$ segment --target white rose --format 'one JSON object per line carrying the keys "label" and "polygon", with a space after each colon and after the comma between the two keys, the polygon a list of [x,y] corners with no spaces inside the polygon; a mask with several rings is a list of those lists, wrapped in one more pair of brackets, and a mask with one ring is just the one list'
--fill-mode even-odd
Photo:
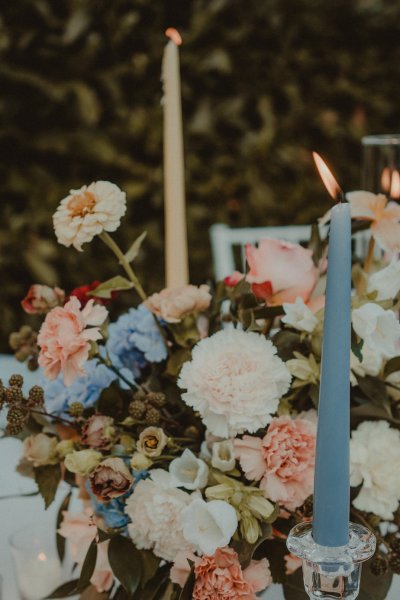
{"label": "white rose", "polygon": [[364,421],[352,434],[350,445],[350,484],[355,487],[362,485],[361,489],[353,504],[357,509],[375,514],[386,520],[392,520],[394,511],[398,508],[400,497],[400,432],[390,427],[387,421],[378,421],[374,422]]}
{"label": "white rose", "polygon": [[197,548],[202,553],[209,555],[213,555],[218,548],[228,545],[238,526],[238,521],[235,509],[229,504],[222,500],[214,500],[207,502],[200,498],[196,498],[182,511],[183,534],[186,540]]}
{"label": "white rose", "polygon": [[56,464],[60,460],[57,456],[56,448],[58,442],[57,438],[48,436],[43,433],[38,433],[40,434],[30,436],[25,439],[23,445],[23,456],[36,467],[52,464]]}
{"label": "white rose", "polygon": [[374,351],[374,349],[368,346],[364,345],[361,349],[362,359],[361,363],[358,358],[351,351],[350,360],[350,369],[351,367],[350,379],[352,386],[357,385],[357,380],[355,376],[365,377],[367,375],[376,376],[379,374],[383,364],[383,358],[381,354]]}
{"label": "white rose", "polygon": [[70,453],[74,450],[74,443],[71,439],[67,439],[59,442],[56,447],[57,454],[62,458],[64,458]]}
{"label": "white rose", "polygon": [[394,258],[388,266],[373,274],[368,281],[367,292],[370,293],[375,291],[378,292],[377,299],[378,300],[394,299],[400,290],[400,261]]}
{"label": "white rose", "polygon": [[285,312],[285,316],[280,320],[300,331],[304,331],[310,333],[312,333],[318,323],[318,319],[304,302],[304,301],[301,297],[297,297],[295,303],[283,303],[283,308]]}
{"label": "white rose", "polygon": [[169,472],[171,476],[172,485],[179,487],[183,487],[189,490],[203,489],[207,485],[208,477],[208,468],[204,460],[198,459],[187,447],[181,456],[171,461],[169,468]]}
{"label": "white rose", "polygon": [[141,453],[139,452],[135,452],[132,457],[131,460],[131,466],[134,470],[139,471],[147,469],[153,464],[151,459],[150,459]]}
{"label": "white rose", "polygon": [[393,311],[391,310],[385,310],[377,304],[373,303],[367,303],[362,306],[352,311],[352,321],[355,332],[364,340],[364,344],[368,346],[376,352],[387,358],[393,357],[397,354],[398,350],[397,344],[400,337],[400,325]]}
{"label": "white rose", "polygon": [[102,454],[92,449],[85,449],[87,450],[74,451],[66,456],[64,462],[66,469],[73,473],[85,476],[95,469],[100,462],[102,458]]}
{"label": "white rose", "polygon": [[212,447],[212,458],[211,463],[213,467],[225,472],[233,470],[235,466],[235,456],[234,445],[232,440],[227,440],[219,442],[215,442]]}

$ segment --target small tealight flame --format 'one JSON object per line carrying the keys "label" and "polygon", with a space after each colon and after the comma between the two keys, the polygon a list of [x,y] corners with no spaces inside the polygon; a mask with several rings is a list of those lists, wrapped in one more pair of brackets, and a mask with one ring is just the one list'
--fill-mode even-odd
{"label": "small tealight flame", "polygon": [[385,167],[382,172],[381,179],[381,190],[386,193],[388,193],[390,189],[391,185],[391,175],[389,167]]}
{"label": "small tealight flame", "polygon": [[43,562],[47,560],[46,554],[42,552],[40,552],[37,557],[39,561]]}
{"label": "small tealight flame", "polygon": [[390,197],[393,199],[399,199],[400,197],[400,174],[398,170],[394,170],[392,174],[390,189]]}
{"label": "small tealight flame", "polygon": [[182,44],[182,38],[178,31],[174,28],[169,28],[165,31],[165,35],[168,37],[178,46]]}
{"label": "small tealight flame", "polygon": [[318,153],[314,152],[312,154],[318,171],[321,178],[328,192],[335,201],[341,201],[345,198],[342,190],[339,185],[332,173],[324,161]]}

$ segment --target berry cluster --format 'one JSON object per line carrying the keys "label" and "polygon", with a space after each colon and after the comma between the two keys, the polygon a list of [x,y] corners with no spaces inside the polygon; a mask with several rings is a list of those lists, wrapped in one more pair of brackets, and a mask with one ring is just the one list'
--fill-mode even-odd
{"label": "berry cluster", "polygon": [[44,403],[44,393],[42,388],[36,385],[30,388],[27,399],[24,395],[22,390],[23,382],[23,377],[18,374],[14,374],[9,378],[8,386],[4,386],[3,382],[0,379],[0,410],[6,405],[8,407],[7,416],[7,425],[5,431],[6,435],[17,435],[23,430],[24,426],[28,419],[31,410],[42,407]]}
{"label": "berry cluster", "polygon": [[11,333],[9,339],[9,343],[15,354],[16,359],[21,362],[26,362],[28,368],[32,371],[36,370],[38,367],[38,361],[39,349],[37,343],[37,332],[33,330],[30,326],[24,324],[19,331]]}
{"label": "berry cluster", "polygon": [[144,421],[148,425],[158,425],[161,419],[161,414],[160,409],[166,404],[166,397],[164,393],[160,392],[149,392],[139,391],[134,394],[134,399],[130,404],[128,409],[131,416],[135,419]]}

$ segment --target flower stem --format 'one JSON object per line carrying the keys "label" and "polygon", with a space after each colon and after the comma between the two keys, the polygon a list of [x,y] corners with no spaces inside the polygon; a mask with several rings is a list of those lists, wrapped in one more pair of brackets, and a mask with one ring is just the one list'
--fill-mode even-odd
{"label": "flower stem", "polygon": [[125,271],[128,277],[133,284],[136,290],[142,301],[146,300],[147,297],[137,277],[128,261],[126,260],[124,255],[122,251],[116,243],[109,234],[104,230],[99,236],[102,240],[111,250],[118,259],[119,263]]}
{"label": "flower stem", "polygon": [[364,263],[364,270],[367,274],[369,272],[372,264],[373,260],[375,245],[375,240],[373,236],[371,236],[368,247],[367,256]]}
{"label": "flower stem", "polygon": [[37,411],[39,410],[30,409],[30,412],[36,414],[48,417],[52,419],[68,425],[74,427],[74,423],[73,422],[63,418],[56,415],[54,415],[45,411]]}
{"label": "flower stem", "polygon": [[134,381],[132,382],[122,375],[118,368],[108,362],[99,354],[98,353],[96,357],[97,357],[99,361],[112,371],[123,381],[132,389],[143,389],[142,386],[141,386]]}

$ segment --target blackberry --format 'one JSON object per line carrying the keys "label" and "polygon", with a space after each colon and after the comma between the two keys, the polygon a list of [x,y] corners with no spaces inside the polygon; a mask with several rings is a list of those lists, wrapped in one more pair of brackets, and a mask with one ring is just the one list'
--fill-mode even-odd
{"label": "blackberry", "polygon": [[138,419],[142,419],[145,413],[146,409],[146,407],[143,401],[139,400],[133,400],[129,405],[128,409],[129,413],[133,418]]}
{"label": "blackberry", "polygon": [[392,550],[394,553],[400,555],[400,538],[393,535],[389,542]]}
{"label": "blackberry", "polygon": [[148,425],[155,425],[159,424],[161,416],[159,410],[151,406],[146,410],[145,416],[145,420]]}
{"label": "blackberry", "polygon": [[144,401],[146,397],[146,393],[141,389],[138,389],[133,395],[134,402],[135,401]]}
{"label": "blackberry", "polygon": [[70,415],[74,417],[78,417],[82,416],[84,409],[84,407],[82,403],[78,402],[73,402],[69,407],[69,411]]}
{"label": "blackberry", "polygon": [[166,396],[164,393],[160,392],[149,392],[146,397],[147,400],[152,404],[157,407],[163,407],[166,403]]}
{"label": "blackberry", "polygon": [[20,434],[23,429],[23,424],[18,423],[16,424],[12,424],[8,423],[5,429],[5,435],[10,436],[14,436]]}
{"label": "blackberry", "polygon": [[381,555],[376,555],[373,559],[370,564],[370,569],[372,573],[376,576],[379,576],[385,574],[388,570],[388,562],[386,558]]}
{"label": "blackberry", "polygon": [[28,412],[20,406],[16,405],[12,405],[9,409],[7,414],[7,418],[8,424],[17,425],[21,425],[21,430],[25,422]]}
{"label": "blackberry", "polygon": [[22,388],[24,381],[23,377],[19,374],[13,374],[9,379],[9,385],[11,386],[15,386],[21,388]]}
{"label": "blackberry", "polygon": [[23,394],[21,388],[16,386],[11,386],[8,388],[6,388],[5,395],[6,403],[7,401],[10,405],[11,404],[22,401],[23,399]]}
{"label": "blackberry", "polygon": [[37,385],[35,385],[29,390],[28,399],[28,403],[33,406],[39,406],[43,405],[44,401],[44,392],[43,388]]}
{"label": "blackberry", "polygon": [[400,554],[395,553],[393,554],[392,554],[389,561],[389,565],[394,574],[400,575]]}
{"label": "blackberry", "polygon": [[309,496],[305,501],[302,508],[302,511],[305,517],[311,517],[313,513],[313,496]]}

